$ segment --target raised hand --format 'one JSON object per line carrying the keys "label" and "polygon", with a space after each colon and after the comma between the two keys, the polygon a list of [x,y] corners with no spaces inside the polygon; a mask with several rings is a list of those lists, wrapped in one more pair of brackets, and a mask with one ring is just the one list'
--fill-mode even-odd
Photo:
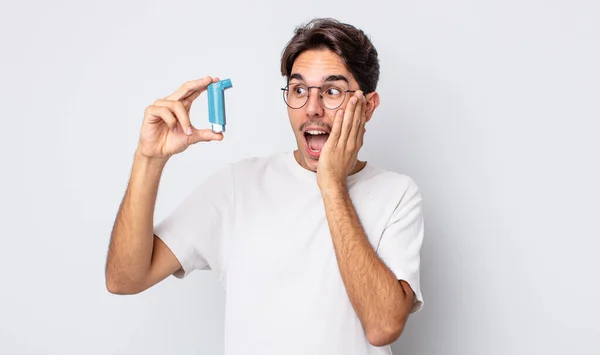
{"label": "raised hand", "polygon": [[337,111],[334,120],[331,133],[322,149],[317,168],[317,180],[318,184],[321,189],[340,188],[346,187],[346,183],[347,177],[356,165],[357,161],[358,153],[363,144],[363,139],[365,131],[366,116],[365,109],[365,98],[362,91],[357,91],[355,95],[351,98],[345,109]]}
{"label": "raised hand", "polygon": [[138,146],[138,150],[141,155],[150,158],[168,159],[172,155],[180,153],[187,149],[190,145],[200,142],[206,142],[215,140],[219,141],[223,139],[223,133],[215,133],[210,129],[196,129],[190,121],[190,109],[194,100],[204,92],[209,84],[219,81],[219,79],[208,76],[201,79],[186,82],[180,88],[170,95],[156,101],[145,110]]}

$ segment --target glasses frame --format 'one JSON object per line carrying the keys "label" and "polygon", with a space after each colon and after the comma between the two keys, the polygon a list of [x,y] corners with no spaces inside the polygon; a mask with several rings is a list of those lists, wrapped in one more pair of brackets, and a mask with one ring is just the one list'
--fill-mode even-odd
{"label": "glasses frame", "polygon": [[290,83],[288,83],[285,88],[281,88],[282,92],[282,96],[284,101],[289,108],[294,109],[301,109],[307,104],[310,97],[311,91],[314,88],[319,89],[319,102],[322,107],[329,110],[334,110],[342,106],[348,93],[353,93],[359,90],[350,90],[346,89],[341,91],[345,94],[341,103],[337,107],[333,108],[329,108],[324,105],[322,101],[323,96],[321,94],[321,90],[324,86],[306,86],[308,92],[305,103],[299,107],[293,107],[289,105],[286,99],[286,94],[289,90]]}

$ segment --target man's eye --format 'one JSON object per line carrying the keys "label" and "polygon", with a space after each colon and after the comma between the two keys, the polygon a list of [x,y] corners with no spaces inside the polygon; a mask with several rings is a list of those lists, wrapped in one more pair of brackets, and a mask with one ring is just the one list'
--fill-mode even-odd
{"label": "man's eye", "polygon": [[325,90],[325,94],[328,96],[337,96],[341,94],[342,90],[336,87],[330,87]]}
{"label": "man's eye", "polygon": [[301,95],[305,94],[307,90],[304,87],[300,86],[295,86],[297,87],[293,87],[292,90],[296,95]]}

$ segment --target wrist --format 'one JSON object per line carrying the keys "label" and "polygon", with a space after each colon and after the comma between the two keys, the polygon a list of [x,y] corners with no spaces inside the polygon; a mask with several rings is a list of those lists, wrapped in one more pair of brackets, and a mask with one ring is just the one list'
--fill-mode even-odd
{"label": "wrist", "polygon": [[348,189],[346,181],[331,181],[326,183],[318,185],[324,198],[330,197],[333,198],[337,198],[344,197],[348,195]]}
{"label": "wrist", "polygon": [[146,171],[153,171],[162,172],[162,171],[168,160],[168,157],[163,158],[151,157],[144,155],[138,146],[134,154],[134,166],[141,168]]}

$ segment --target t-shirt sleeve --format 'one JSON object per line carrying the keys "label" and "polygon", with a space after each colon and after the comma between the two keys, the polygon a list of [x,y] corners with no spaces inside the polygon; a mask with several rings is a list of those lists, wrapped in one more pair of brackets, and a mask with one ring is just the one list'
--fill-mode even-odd
{"label": "t-shirt sleeve", "polygon": [[409,182],[390,218],[383,233],[378,249],[378,254],[382,260],[396,276],[397,280],[404,280],[410,285],[415,295],[415,300],[410,313],[420,311],[424,303],[420,287],[420,252],[424,236],[424,226],[422,202],[422,197],[418,187],[412,179],[408,178]]}
{"label": "t-shirt sleeve", "polygon": [[231,172],[231,168],[228,166],[211,174],[190,193],[167,217],[154,226],[154,234],[163,241],[179,261],[183,267],[173,274],[178,278],[184,278],[195,270],[219,269],[223,259],[225,240],[228,236],[231,223],[232,213],[233,190]]}

